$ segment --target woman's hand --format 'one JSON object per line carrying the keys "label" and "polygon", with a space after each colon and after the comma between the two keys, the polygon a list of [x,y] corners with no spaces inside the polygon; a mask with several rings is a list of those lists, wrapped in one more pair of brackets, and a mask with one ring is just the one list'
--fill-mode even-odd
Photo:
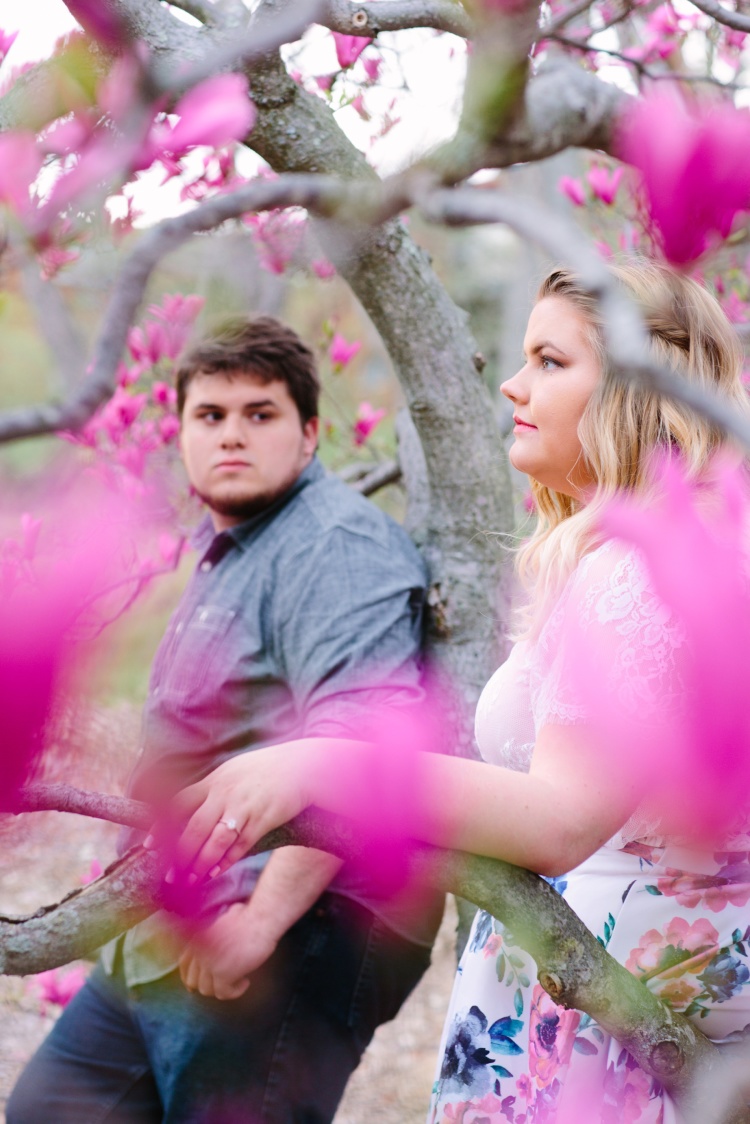
{"label": "woman's hand", "polygon": [[244,856],[264,834],[292,819],[310,803],[306,782],[311,772],[314,742],[298,741],[239,754],[218,767],[201,781],[183,790],[174,800],[173,807],[179,821],[187,821],[177,842],[175,859],[179,869],[190,872],[191,881],[218,875]]}

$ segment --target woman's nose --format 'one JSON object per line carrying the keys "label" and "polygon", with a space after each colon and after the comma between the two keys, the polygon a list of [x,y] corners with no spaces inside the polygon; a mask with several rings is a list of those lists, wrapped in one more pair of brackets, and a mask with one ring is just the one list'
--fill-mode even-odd
{"label": "woman's nose", "polygon": [[528,389],[524,375],[525,367],[500,385],[500,392],[513,402],[523,402],[528,400]]}

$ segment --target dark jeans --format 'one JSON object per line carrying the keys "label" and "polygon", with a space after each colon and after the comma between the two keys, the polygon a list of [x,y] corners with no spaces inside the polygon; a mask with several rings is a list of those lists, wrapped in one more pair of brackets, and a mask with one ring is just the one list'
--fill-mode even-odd
{"label": "dark jeans", "polygon": [[256,1124],[325,1124],[333,1117],[347,1081],[378,1024],[392,1018],[429,963],[429,951],[395,935],[367,910],[337,894],[327,894],[284,936],[272,958],[253,975],[249,990],[239,1000],[219,1001],[186,992],[176,972],[160,981],[127,990],[117,978],[109,980],[99,968],[69,1005],[20,1078],[7,1106],[7,1124]]}

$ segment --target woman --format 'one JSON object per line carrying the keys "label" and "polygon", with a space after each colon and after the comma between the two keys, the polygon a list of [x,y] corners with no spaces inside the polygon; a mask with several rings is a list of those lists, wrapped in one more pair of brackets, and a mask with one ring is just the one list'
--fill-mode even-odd
{"label": "woman", "polygon": [[[428,842],[500,858],[558,880],[559,890],[611,953],[673,1006],[701,1019],[701,1029],[717,1040],[750,1024],[750,975],[744,960],[745,907],[750,895],[749,836],[741,834],[688,857],[648,802],[641,772],[615,767],[598,742],[586,692],[564,625],[575,619],[587,652],[606,651],[608,689],[651,732],[680,692],[681,625],[655,595],[638,551],[604,539],[598,521],[604,506],[619,488],[645,494],[655,450],[677,451],[689,477],[700,481],[723,442],[720,432],[685,407],[609,377],[597,307],[572,274],[556,269],[543,283],[526,332],[524,367],[501,387],[514,406],[513,465],[530,476],[539,517],[537,529],[518,554],[518,571],[529,593],[521,637],[480,698],[475,729],[485,763],[423,755],[418,803],[413,807],[408,833]],[[669,1097],[585,1015],[555,1007],[536,982],[536,966],[499,922],[480,912],[459,970],[444,1034],[429,1120],[433,1124],[463,1121],[623,1120],[665,1124],[678,1119]],[[192,815],[182,839],[182,853],[198,875],[225,869],[265,832],[313,804],[346,814],[347,799],[330,764],[338,752],[349,761],[357,746],[300,742],[282,756],[263,750],[227,763],[183,795],[182,808]],[[740,410],[747,411],[738,344],[717,303],[697,284],[656,265],[640,262],[614,268],[618,280],[643,307],[654,355],[697,383],[716,387]]]}

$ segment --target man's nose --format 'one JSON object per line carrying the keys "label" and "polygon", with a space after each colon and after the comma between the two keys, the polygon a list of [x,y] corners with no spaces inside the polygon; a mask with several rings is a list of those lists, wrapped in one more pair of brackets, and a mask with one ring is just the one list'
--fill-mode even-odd
{"label": "man's nose", "polygon": [[227,414],[223,421],[221,433],[221,442],[223,446],[234,447],[245,445],[245,434],[241,419],[233,415]]}

